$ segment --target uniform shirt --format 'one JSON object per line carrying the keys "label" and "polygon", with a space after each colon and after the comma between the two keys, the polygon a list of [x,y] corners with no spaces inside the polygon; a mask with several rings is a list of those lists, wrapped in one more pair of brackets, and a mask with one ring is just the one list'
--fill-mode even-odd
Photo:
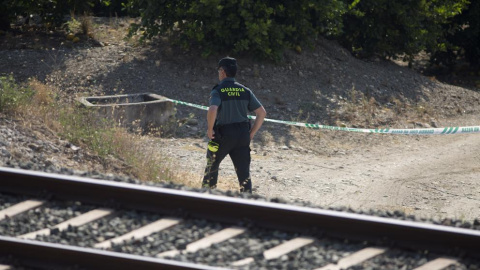
{"label": "uniform shirt", "polygon": [[209,104],[219,106],[217,114],[216,125],[223,125],[242,122],[248,122],[247,113],[256,110],[262,106],[251,90],[239,83],[233,78],[228,77],[224,79],[211,91]]}

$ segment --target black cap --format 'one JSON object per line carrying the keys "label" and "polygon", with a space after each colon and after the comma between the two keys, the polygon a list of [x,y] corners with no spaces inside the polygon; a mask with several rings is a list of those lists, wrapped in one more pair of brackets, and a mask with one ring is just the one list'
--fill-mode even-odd
{"label": "black cap", "polygon": [[218,67],[225,67],[229,68],[232,67],[236,68],[237,66],[237,62],[235,58],[229,57],[225,57],[220,60],[218,64]]}
{"label": "black cap", "polygon": [[228,77],[235,77],[237,70],[237,61],[235,58],[229,57],[225,57],[220,60],[218,64],[218,68],[222,67],[225,71]]}

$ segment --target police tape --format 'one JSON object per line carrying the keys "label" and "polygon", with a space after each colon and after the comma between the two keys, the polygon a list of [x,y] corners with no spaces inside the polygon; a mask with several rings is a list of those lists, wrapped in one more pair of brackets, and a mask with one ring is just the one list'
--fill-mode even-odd
{"label": "police tape", "polygon": [[[298,122],[292,121],[287,121],[272,119],[265,118],[264,121],[294,126],[304,127],[312,129],[321,129],[352,132],[368,133],[391,134],[421,135],[438,135],[457,134],[476,133],[480,133],[480,126],[453,127],[435,128],[411,129],[392,129],[388,128],[380,129],[371,129],[355,128],[332,126],[316,124]],[[193,107],[204,110],[208,110],[208,106],[199,105],[167,98],[165,99],[173,103]],[[257,117],[248,115],[248,119],[254,119]]]}

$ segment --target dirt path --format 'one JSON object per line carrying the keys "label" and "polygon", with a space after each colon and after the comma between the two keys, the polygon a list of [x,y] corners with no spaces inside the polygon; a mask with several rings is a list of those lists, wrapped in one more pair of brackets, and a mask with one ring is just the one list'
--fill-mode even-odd
{"label": "dirt path", "polygon": [[[278,145],[263,147],[254,142],[252,146],[252,160],[251,172],[254,183],[254,192],[269,198],[277,197],[288,200],[301,200],[310,202],[323,207],[350,207],[354,209],[367,211],[371,209],[382,210],[399,211],[419,217],[432,218],[455,218],[471,221],[480,216],[480,190],[478,177],[480,160],[480,134],[414,137],[402,135],[351,134],[366,140],[378,141],[372,147],[355,149],[346,153],[341,151],[329,156],[318,155],[299,147],[289,147]],[[158,142],[164,151],[174,160],[178,160],[178,168],[190,174],[192,183],[201,181],[205,158],[205,141],[201,139],[163,139]],[[219,179],[221,189],[236,189],[237,183],[231,160],[227,157],[222,164]],[[386,136],[398,136],[394,138]]]}
{"label": "dirt path", "polygon": [[397,210],[423,217],[454,217],[469,220],[479,217],[480,197],[478,182],[480,139],[479,135],[464,135],[460,136],[447,136],[425,140],[426,145],[417,145],[409,149],[396,148],[394,151],[376,150],[349,155],[326,158],[306,155],[299,156],[282,163],[283,170],[279,174],[284,181],[264,181],[259,189],[259,193],[264,192],[270,196],[287,197],[291,199],[302,199],[323,206],[345,206],[365,210],[374,209]]}

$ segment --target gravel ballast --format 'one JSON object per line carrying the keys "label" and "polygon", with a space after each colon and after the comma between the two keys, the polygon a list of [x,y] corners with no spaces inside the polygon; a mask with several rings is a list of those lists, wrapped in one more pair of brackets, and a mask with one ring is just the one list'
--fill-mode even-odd
{"label": "gravel ballast", "polygon": [[24,200],[26,199],[22,196],[15,196],[11,195],[3,194],[0,193],[0,210],[10,207]]}
{"label": "gravel ballast", "polygon": [[[301,235],[279,231],[272,231],[243,224],[249,229],[236,237],[193,253],[182,253],[169,259],[214,266],[229,267],[232,262],[251,257],[255,259],[254,263],[238,268],[243,269],[312,269],[332,263],[336,263],[342,258],[371,245],[371,243],[353,242],[320,237],[311,244],[276,259],[266,261],[263,257],[263,252]],[[93,247],[97,243],[122,235],[162,218],[157,214],[144,212],[119,210],[114,214],[79,227],[70,227],[63,231],[52,230],[50,235],[37,236],[36,240],[83,247]],[[158,253],[174,250],[184,250],[188,244],[228,227],[219,223],[211,223],[205,220],[187,218],[177,225],[144,238],[113,245],[111,251],[155,257]],[[96,208],[90,205],[84,205],[79,202],[54,202],[50,201],[44,206],[30,210],[25,213],[0,221],[0,233],[4,235],[15,236],[53,226],[66,220]],[[409,251],[390,249],[386,253],[364,263],[364,268],[353,267],[350,269],[413,269],[439,256],[423,251]],[[474,269],[479,263],[475,261],[460,262],[460,266],[451,269]],[[2,194],[0,198],[8,203],[14,199],[9,195]]]}
{"label": "gravel ballast", "polygon": [[123,245],[116,245],[112,248],[114,251],[125,252],[147,256],[155,256],[160,253],[175,250],[184,250],[188,244],[224,229],[224,225],[217,223],[211,222],[201,219],[189,219],[181,221],[181,223],[168,229],[151,235],[145,238],[128,242]]}
{"label": "gravel ballast", "polygon": [[55,243],[85,247],[92,247],[97,243],[120,236],[146,225],[159,218],[159,216],[155,214],[151,214],[139,213],[135,211],[121,211],[114,216],[102,218],[79,227],[69,227],[68,229],[61,231],[53,231],[49,236],[41,235],[37,236],[36,240]]}
{"label": "gravel ballast", "polygon": [[80,202],[68,202],[57,201],[53,202],[49,202],[44,206],[29,210],[26,212],[10,218],[0,221],[0,235],[17,236],[40,230],[46,228],[50,228],[72,218],[80,215],[93,209],[93,206],[84,205]]}

